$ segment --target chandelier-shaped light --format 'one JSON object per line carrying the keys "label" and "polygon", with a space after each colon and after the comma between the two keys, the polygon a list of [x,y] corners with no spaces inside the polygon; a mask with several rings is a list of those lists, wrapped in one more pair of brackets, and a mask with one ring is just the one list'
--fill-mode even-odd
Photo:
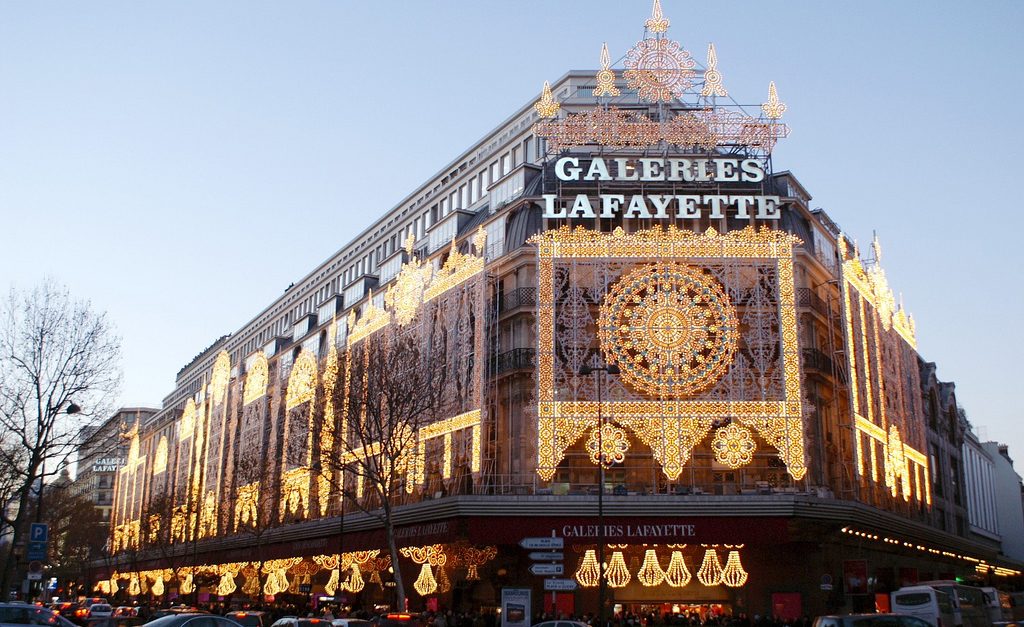
{"label": "chandelier-shaped light", "polygon": [[443,594],[451,590],[451,583],[444,567],[438,567],[436,576],[437,584],[437,591],[439,594]]}
{"label": "chandelier-shaped light", "polygon": [[365,583],[362,577],[360,569],[358,564],[352,564],[351,573],[346,584],[345,588],[349,591],[356,593],[360,592],[365,587]]}
{"label": "chandelier-shaped light", "polygon": [[665,571],[665,580],[671,587],[684,587],[690,582],[692,577],[686,565],[681,551],[677,550],[672,552],[668,568]]}
{"label": "chandelier-shaped light", "polygon": [[162,574],[159,574],[150,589],[151,593],[155,596],[161,596],[165,593],[164,580]]}
{"label": "chandelier-shaped light", "polygon": [[414,584],[415,590],[422,596],[426,596],[435,592],[437,588],[437,583],[434,577],[429,563],[424,563],[421,568],[420,574]]}
{"label": "chandelier-shaped light", "polygon": [[237,588],[233,574],[229,571],[225,571],[222,575],[217,588],[217,594],[220,596],[226,596],[232,594]]}
{"label": "chandelier-shaped light", "polygon": [[128,594],[131,596],[138,596],[141,592],[141,588],[139,579],[136,575],[131,576],[128,588]]}
{"label": "chandelier-shaped light", "polygon": [[586,551],[575,573],[575,577],[580,586],[585,588],[596,587],[599,582],[599,566],[596,558],[596,554],[595,550],[591,549]]}
{"label": "chandelier-shaped light", "polygon": [[739,552],[736,550],[731,550],[727,559],[726,565],[722,573],[721,581],[725,586],[732,587],[739,587],[744,585],[748,578],[748,573],[744,570],[740,560]]}
{"label": "chandelier-shaped light", "polygon": [[186,595],[192,593],[195,589],[193,581],[193,575],[190,573],[185,576],[185,577],[181,585],[181,593]]}
{"label": "chandelier-shaped light", "polygon": [[243,593],[251,597],[255,596],[259,593],[260,589],[259,575],[255,568],[250,570],[245,573],[245,581],[242,588]]}
{"label": "chandelier-shaped light", "polygon": [[665,571],[662,570],[655,549],[646,549],[643,563],[637,574],[638,579],[644,587],[655,587],[662,583],[665,579]]}
{"label": "chandelier-shaped light", "polygon": [[615,588],[621,588],[628,584],[631,579],[631,576],[625,562],[622,551],[614,551],[606,569],[605,576],[609,586]]}
{"label": "chandelier-shaped light", "polygon": [[700,569],[698,570],[697,577],[702,585],[710,587],[719,585],[722,581],[722,567],[716,552],[712,547],[706,550]]}
{"label": "chandelier-shaped light", "polygon": [[338,569],[332,569],[328,582],[325,585],[325,592],[332,597],[337,592],[339,587],[340,573]]}

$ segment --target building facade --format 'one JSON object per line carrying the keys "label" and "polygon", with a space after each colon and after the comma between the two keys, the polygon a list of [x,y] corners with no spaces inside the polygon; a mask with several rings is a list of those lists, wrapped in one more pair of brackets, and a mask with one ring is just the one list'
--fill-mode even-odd
{"label": "building facade", "polygon": [[1021,478],[1014,468],[1013,461],[1010,457],[1007,445],[996,442],[986,442],[981,445],[993,461],[993,471],[997,521],[1003,539],[1002,550],[1007,557],[1016,560],[1024,560],[1024,506],[1022,506],[1022,495],[1024,495]]}
{"label": "building facade", "polygon": [[121,408],[100,425],[85,427],[80,438],[76,463],[76,476],[72,488],[74,494],[85,497],[95,505],[104,524],[109,524],[114,500],[114,487],[117,471],[125,464],[129,443],[128,435],[148,418],[160,410],[152,408]]}
{"label": "building facade", "polygon": [[[888,287],[877,240],[865,258],[790,172],[773,172],[770,151],[788,132],[775,85],[754,114],[729,100],[711,46],[702,69],[669,35],[657,1],[644,38],[626,56],[625,69],[612,68],[606,53],[599,72],[570,71],[452,162],[240,329],[214,343],[178,373],[175,389],[135,434],[117,480],[111,542],[123,558],[112,585],[155,594],[243,595],[344,592],[351,604],[393,603],[389,568],[411,583],[412,606],[495,607],[502,587],[532,588],[533,611],[596,612],[602,572],[610,610],[660,615],[674,612],[772,614],[785,616],[874,607],[875,595],[913,581],[988,572],[1008,583],[1021,575],[992,545],[970,538],[964,506],[960,423],[939,434],[952,401],[916,351],[915,325]],[[527,537],[558,538],[563,555],[539,569],[519,543]],[[393,510],[393,535],[378,516]]]}

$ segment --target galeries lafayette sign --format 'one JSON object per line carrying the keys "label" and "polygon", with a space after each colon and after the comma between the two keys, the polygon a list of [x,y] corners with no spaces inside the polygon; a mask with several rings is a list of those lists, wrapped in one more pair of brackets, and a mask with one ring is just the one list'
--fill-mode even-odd
{"label": "galeries lafayette sign", "polygon": [[[563,193],[575,185],[590,185],[598,188],[597,193],[589,189],[569,199],[557,194],[544,194],[544,218],[603,218],[688,219],[733,217],[742,219],[779,220],[780,196],[745,193],[756,189],[766,178],[763,164],[755,159],[717,158],[609,158],[595,157],[587,163],[574,156],[563,156],[554,163],[554,174],[563,185]],[[652,187],[677,183],[734,193],[687,194],[665,193],[621,194],[599,188],[602,183],[632,182]]]}

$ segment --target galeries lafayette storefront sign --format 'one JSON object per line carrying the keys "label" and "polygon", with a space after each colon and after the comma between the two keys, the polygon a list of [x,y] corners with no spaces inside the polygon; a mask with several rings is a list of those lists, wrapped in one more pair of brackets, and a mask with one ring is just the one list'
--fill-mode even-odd
{"label": "galeries lafayette storefront sign", "polygon": [[[602,218],[689,219],[734,217],[742,219],[779,220],[780,196],[757,194],[766,178],[763,163],[755,159],[717,158],[610,158],[594,157],[588,162],[576,156],[563,156],[554,162],[553,171],[562,188],[562,194],[544,194],[544,218]],[[630,182],[658,191],[664,186],[700,188],[712,193],[658,193],[624,194],[600,187]],[[582,185],[588,187],[572,196],[573,189]]]}

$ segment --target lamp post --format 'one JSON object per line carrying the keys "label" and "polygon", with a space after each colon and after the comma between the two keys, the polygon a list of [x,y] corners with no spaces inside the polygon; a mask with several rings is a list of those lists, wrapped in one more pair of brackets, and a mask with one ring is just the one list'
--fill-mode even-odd
{"label": "lamp post", "polygon": [[[598,627],[607,627],[605,616],[605,604],[607,583],[606,578],[605,549],[606,541],[604,519],[603,497],[605,486],[605,471],[607,464],[604,453],[603,442],[604,421],[602,411],[602,392],[603,376],[599,376],[595,379],[597,396],[598,440],[598,459],[599,475],[598,498],[598,521],[599,525],[598,544],[599,580],[599,594]],[[580,367],[579,374],[585,376],[597,373],[612,374],[620,374],[619,366],[612,364],[598,367],[586,365]]]}

